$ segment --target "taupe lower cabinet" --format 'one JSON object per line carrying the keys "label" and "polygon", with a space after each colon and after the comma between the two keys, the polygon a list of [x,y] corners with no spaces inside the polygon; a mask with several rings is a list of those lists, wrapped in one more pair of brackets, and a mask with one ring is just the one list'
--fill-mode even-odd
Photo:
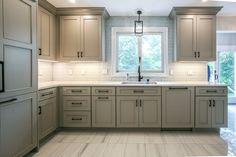
{"label": "taupe lower cabinet", "polygon": [[227,93],[227,88],[223,87],[208,88],[204,87],[197,87],[196,90],[196,103],[195,101],[196,108],[196,112],[195,127],[198,128],[218,128],[227,127]]}
{"label": "taupe lower cabinet", "polygon": [[38,38],[38,58],[41,59],[54,60],[55,58],[55,48],[56,44],[55,39],[55,19],[56,21],[55,15],[54,15],[48,11],[43,8],[39,6],[38,9],[38,28],[37,26],[38,32],[37,36]]}
{"label": "taupe lower cabinet", "polygon": [[0,156],[5,157],[22,156],[27,153],[31,150],[36,147],[37,143],[37,98],[36,93],[29,94],[13,97],[8,98],[4,100],[1,100],[0,107]]}
{"label": "taupe lower cabinet", "polygon": [[162,127],[165,128],[193,128],[194,126],[194,87],[176,87],[172,86],[174,87],[163,87],[162,90]]}
{"label": "taupe lower cabinet", "polygon": [[56,129],[57,125],[57,95],[56,88],[51,88],[53,89],[47,89],[39,91],[39,102],[38,107],[39,105],[38,120],[38,129],[39,139],[41,139],[53,132]]}
{"label": "taupe lower cabinet", "polygon": [[115,87],[92,87],[92,127],[115,127],[116,123],[115,122],[116,113],[114,112],[116,111],[115,104]]}
{"label": "taupe lower cabinet", "polygon": [[161,127],[161,88],[157,87],[147,87],[149,88],[141,87],[117,87],[117,95],[116,99],[117,111],[116,109],[117,115],[117,127]]}
{"label": "taupe lower cabinet", "polygon": [[92,16],[61,16],[60,19],[60,59],[63,60],[71,60],[92,61],[97,61],[102,60],[102,17],[100,16],[90,15]]}
{"label": "taupe lower cabinet", "polygon": [[91,88],[89,87],[64,87],[62,88],[63,92],[63,127],[91,127]]}

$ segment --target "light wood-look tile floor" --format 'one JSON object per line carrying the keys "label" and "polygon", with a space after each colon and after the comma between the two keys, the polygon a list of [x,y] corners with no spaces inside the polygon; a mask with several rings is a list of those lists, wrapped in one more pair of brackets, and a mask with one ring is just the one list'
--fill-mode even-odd
{"label": "light wood-look tile floor", "polygon": [[111,130],[93,131],[89,130],[71,131],[67,131],[59,132],[44,144],[41,147],[38,153],[28,155],[28,156],[39,157],[172,157],[195,156],[236,156],[236,141],[229,137],[228,140],[226,134],[227,130],[223,130],[220,135],[216,133],[209,132],[173,131],[167,131],[145,130]]}

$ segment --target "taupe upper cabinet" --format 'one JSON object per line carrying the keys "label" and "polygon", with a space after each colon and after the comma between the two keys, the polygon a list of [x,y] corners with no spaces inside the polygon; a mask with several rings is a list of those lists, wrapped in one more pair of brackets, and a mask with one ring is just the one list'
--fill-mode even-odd
{"label": "taupe upper cabinet", "polygon": [[171,18],[174,18],[174,25],[176,33],[175,36],[175,60],[178,61],[214,61],[216,58],[216,14],[223,7],[174,7],[170,15]]}
{"label": "taupe upper cabinet", "polygon": [[103,57],[102,42],[102,17],[100,16],[91,15],[89,16],[61,16],[60,19],[60,59],[63,60],[68,60],[89,61],[102,61]]}
{"label": "taupe upper cabinet", "polygon": [[55,48],[56,44],[55,39],[55,19],[56,21],[55,15],[54,15],[48,11],[41,7],[39,7],[38,12],[38,58],[41,59],[54,60],[55,58]]}
{"label": "taupe upper cabinet", "polygon": [[1,66],[0,81],[5,86],[1,91],[0,98],[32,92],[37,91],[37,64],[36,41],[36,14],[37,2],[30,0],[0,0],[0,8],[4,8],[0,10],[0,61],[5,66]]}

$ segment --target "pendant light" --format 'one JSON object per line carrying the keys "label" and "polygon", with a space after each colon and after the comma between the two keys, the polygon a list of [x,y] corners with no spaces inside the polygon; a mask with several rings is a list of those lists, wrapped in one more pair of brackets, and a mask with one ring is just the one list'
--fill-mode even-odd
{"label": "pendant light", "polygon": [[135,29],[134,27],[134,32],[136,36],[142,36],[143,34],[143,21],[140,20],[140,16],[142,13],[142,11],[138,10],[137,12],[138,16],[138,20],[135,20],[134,24],[135,26],[134,25]]}

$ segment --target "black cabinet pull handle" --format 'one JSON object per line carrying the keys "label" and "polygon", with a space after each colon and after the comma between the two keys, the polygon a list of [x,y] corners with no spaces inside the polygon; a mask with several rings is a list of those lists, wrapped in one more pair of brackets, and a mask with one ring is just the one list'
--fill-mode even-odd
{"label": "black cabinet pull handle", "polygon": [[42,107],[41,106],[37,107],[39,108],[38,114],[41,115],[42,113]]}
{"label": "black cabinet pull handle", "polygon": [[209,100],[209,107],[211,107],[211,100]]}
{"label": "black cabinet pull handle", "polygon": [[103,100],[109,99],[109,97],[98,97],[98,99]]}
{"label": "black cabinet pull handle", "polygon": [[5,84],[4,71],[4,62],[2,61],[0,61],[1,69],[1,75],[2,79],[1,77],[2,81],[1,83],[2,85],[2,89],[0,89],[0,93],[6,92],[5,91]]}
{"label": "black cabinet pull handle", "polygon": [[83,58],[83,52],[81,50],[81,58]]}
{"label": "black cabinet pull handle", "polygon": [[200,58],[200,52],[198,52],[198,58]]}
{"label": "black cabinet pull handle", "polygon": [[77,52],[77,57],[80,58],[80,52]]}
{"label": "black cabinet pull handle", "polygon": [[42,49],[41,48],[37,49],[39,50],[39,54],[41,57],[42,53]]}
{"label": "black cabinet pull handle", "polygon": [[140,107],[142,107],[142,100],[140,98]]}
{"label": "black cabinet pull handle", "polygon": [[169,87],[169,90],[187,90],[189,88],[187,87]]}
{"label": "black cabinet pull handle", "polygon": [[45,96],[52,95],[53,94],[53,90],[52,92],[43,93],[42,96],[44,97]]}
{"label": "black cabinet pull handle", "polygon": [[136,107],[138,107],[138,99],[136,99]]}
{"label": "black cabinet pull handle", "polygon": [[81,118],[72,118],[72,120],[84,120]]}
{"label": "black cabinet pull handle", "polygon": [[213,100],[213,107],[215,107],[215,100]]}
{"label": "black cabinet pull handle", "polygon": [[83,91],[81,90],[71,90],[72,93],[76,92],[81,93]]}
{"label": "black cabinet pull handle", "polygon": [[16,98],[12,98],[14,99],[4,100],[6,101],[1,101],[0,104],[3,104],[13,102],[19,100]]}
{"label": "black cabinet pull handle", "polygon": [[133,93],[144,93],[144,91],[142,90],[134,90]]}
{"label": "black cabinet pull handle", "polygon": [[80,102],[76,103],[77,102],[73,102],[70,104],[75,105],[82,105],[84,103]]}
{"label": "black cabinet pull handle", "polygon": [[194,53],[194,58],[198,57],[197,56],[197,53],[195,51]]}
{"label": "black cabinet pull handle", "polygon": [[109,91],[107,90],[98,90],[98,93],[109,93]]}
{"label": "black cabinet pull handle", "polygon": [[217,90],[208,90],[205,92],[210,93],[217,93]]}

